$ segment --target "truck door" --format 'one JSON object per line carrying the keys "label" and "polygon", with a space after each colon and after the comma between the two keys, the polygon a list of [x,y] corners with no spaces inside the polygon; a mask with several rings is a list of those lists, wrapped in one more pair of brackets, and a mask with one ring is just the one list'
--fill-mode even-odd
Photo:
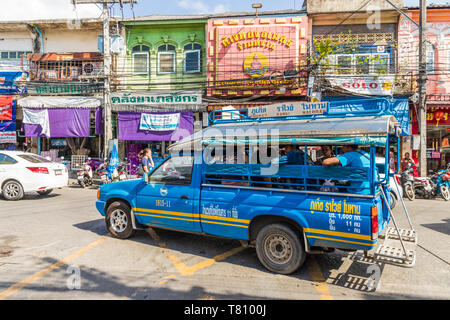
{"label": "truck door", "polygon": [[136,202],[136,207],[134,211],[137,220],[142,224],[159,225],[176,229],[191,231],[200,231],[200,227],[199,216],[197,212],[198,198],[195,193],[193,174],[193,168],[194,156],[188,155],[182,156],[172,156],[160,165],[151,173],[147,182],[143,181],[137,191]]}

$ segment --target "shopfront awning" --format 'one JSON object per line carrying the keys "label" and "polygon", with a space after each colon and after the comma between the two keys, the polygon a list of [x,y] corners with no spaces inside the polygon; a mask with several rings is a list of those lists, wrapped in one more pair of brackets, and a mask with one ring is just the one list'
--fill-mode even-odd
{"label": "shopfront awning", "polygon": [[36,109],[75,108],[75,109],[82,108],[96,108],[101,106],[103,99],[94,97],[76,97],[70,96],[60,97],[38,96],[34,96],[32,97],[27,97],[17,100],[18,106],[25,108]]}

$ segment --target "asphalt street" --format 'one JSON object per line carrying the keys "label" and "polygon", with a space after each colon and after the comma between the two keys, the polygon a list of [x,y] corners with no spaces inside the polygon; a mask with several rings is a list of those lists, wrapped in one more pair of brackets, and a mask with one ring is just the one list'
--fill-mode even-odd
{"label": "asphalt street", "polygon": [[[305,265],[293,275],[286,276],[272,273],[261,267],[254,248],[245,248],[237,241],[157,229],[139,230],[133,238],[126,240],[113,239],[106,231],[104,220],[95,208],[96,187],[84,189],[74,186],[56,190],[47,197],[28,193],[22,201],[10,202],[0,198],[0,299],[234,299],[324,299],[450,299],[450,204],[441,199],[429,200],[417,199],[413,202],[405,202],[419,237],[416,265],[412,268],[384,264],[367,261],[362,254],[338,251],[328,254],[308,256]],[[394,211],[399,224],[406,227],[406,220],[398,204]],[[376,288],[371,287],[371,280],[376,273],[381,276]]]}

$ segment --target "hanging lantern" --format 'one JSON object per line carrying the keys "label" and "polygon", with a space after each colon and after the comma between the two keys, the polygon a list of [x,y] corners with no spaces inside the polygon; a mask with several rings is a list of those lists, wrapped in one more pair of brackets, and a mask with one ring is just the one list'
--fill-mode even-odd
{"label": "hanging lantern", "polygon": [[436,120],[436,128],[438,125],[440,120],[444,118],[445,114],[444,111],[435,111],[434,116]]}

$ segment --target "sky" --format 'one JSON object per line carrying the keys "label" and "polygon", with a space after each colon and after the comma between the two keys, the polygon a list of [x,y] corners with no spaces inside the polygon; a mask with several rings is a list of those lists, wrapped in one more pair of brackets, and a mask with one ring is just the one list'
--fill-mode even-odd
{"label": "sky", "polygon": [[[230,11],[253,11],[251,4],[255,2],[261,2],[263,6],[262,10],[269,10],[300,9],[304,0],[138,0],[138,4],[134,4],[134,16],[144,16],[154,14],[191,14],[220,13]],[[0,0],[0,21],[30,20],[39,19],[72,18],[97,18],[101,17],[101,10],[96,4],[79,4],[75,10],[72,4],[72,0]],[[123,13],[125,17],[132,17],[133,13],[130,9],[130,4],[124,4],[124,11]],[[450,5],[450,0],[427,0],[427,4],[434,3],[438,4],[447,3]],[[114,15],[121,17],[120,5],[113,5]],[[418,5],[419,0],[404,0],[408,6]]]}

